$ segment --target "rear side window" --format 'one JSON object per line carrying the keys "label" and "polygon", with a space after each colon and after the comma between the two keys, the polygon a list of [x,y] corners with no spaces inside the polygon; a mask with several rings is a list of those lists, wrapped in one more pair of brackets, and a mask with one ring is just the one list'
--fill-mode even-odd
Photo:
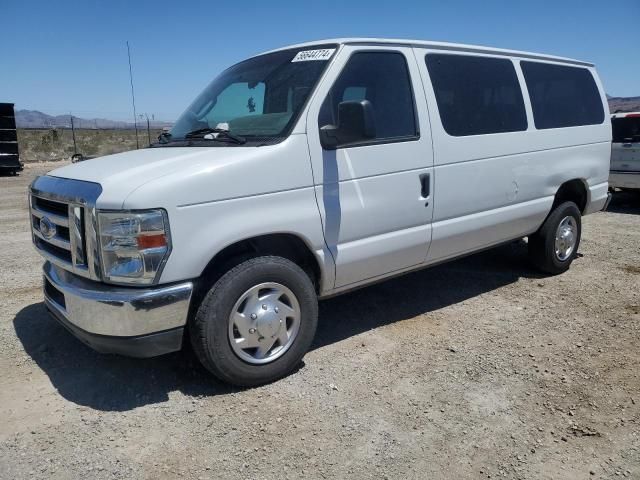
{"label": "rear side window", "polygon": [[485,57],[431,53],[426,55],[426,64],[434,90],[442,124],[448,134],[454,136],[465,136],[520,131],[527,130],[527,118],[522,93],[514,66],[511,60]]}
{"label": "rear side window", "polygon": [[360,52],[352,55],[332,87],[321,108],[319,116],[319,127],[330,124],[336,125],[338,120],[338,104],[344,101],[368,100],[372,105],[375,117],[376,140],[413,137],[418,134],[415,116],[414,100],[410,80],[410,76],[404,55],[398,52]]}
{"label": "rear side window", "polygon": [[537,129],[546,129],[600,124],[604,121],[605,115],[601,98],[594,79],[590,71],[585,68],[526,61],[522,61],[521,65],[531,101],[535,125]]}

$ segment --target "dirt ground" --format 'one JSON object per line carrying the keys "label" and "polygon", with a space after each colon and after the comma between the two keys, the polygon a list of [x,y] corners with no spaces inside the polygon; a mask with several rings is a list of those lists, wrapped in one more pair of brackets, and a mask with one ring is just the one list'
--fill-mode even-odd
{"label": "dirt ground", "polygon": [[522,241],[322,302],[317,340],[298,371],[289,377],[264,387],[241,391],[215,382],[186,352],[145,360],[100,355],[83,346],[47,315],[42,303],[40,258],[32,248],[28,230],[26,188],[33,178],[55,165],[29,165],[20,177],[0,177],[0,478],[128,478],[231,478],[254,479],[308,478],[443,479],[484,478],[548,479],[640,478],[640,196],[618,194],[608,212],[585,217],[580,256],[567,274],[554,277],[539,276],[526,265],[526,246]]}

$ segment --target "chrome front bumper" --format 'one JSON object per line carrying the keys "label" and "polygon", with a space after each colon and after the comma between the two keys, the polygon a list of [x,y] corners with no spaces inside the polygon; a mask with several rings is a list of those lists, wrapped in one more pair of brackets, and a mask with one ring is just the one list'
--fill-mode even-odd
{"label": "chrome front bumper", "polygon": [[182,344],[182,336],[187,320],[193,284],[189,282],[151,288],[131,288],[111,286],[85,279],[46,262],[43,267],[45,304],[55,318],[81,340],[100,352],[121,354],[140,357],[148,357],[179,350]]}

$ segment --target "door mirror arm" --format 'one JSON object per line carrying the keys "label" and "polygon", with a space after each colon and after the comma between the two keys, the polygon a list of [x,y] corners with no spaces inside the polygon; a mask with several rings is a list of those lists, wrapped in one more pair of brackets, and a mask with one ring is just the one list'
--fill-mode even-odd
{"label": "door mirror arm", "polygon": [[332,150],[337,148],[340,143],[339,135],[338,130],[338,126],[329,124],[324,126],[320,128],[320,140],[323,148],[328,150]]}

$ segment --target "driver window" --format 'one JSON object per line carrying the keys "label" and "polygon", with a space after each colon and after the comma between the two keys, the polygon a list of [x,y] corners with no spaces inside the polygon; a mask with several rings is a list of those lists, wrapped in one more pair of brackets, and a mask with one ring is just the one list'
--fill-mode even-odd
{"label": "driver window", "polygon": [[337,125],[338,106],[340,102],[366,100],[372,103],[376,128],[376,139],[382,139],[416,137],[418,134],[415,115],[414,101],[409,72],[404,55],[398,52],[360,52],[353,54],[335,82],[322,105],[319,116],[319,128],[325,125]]}

